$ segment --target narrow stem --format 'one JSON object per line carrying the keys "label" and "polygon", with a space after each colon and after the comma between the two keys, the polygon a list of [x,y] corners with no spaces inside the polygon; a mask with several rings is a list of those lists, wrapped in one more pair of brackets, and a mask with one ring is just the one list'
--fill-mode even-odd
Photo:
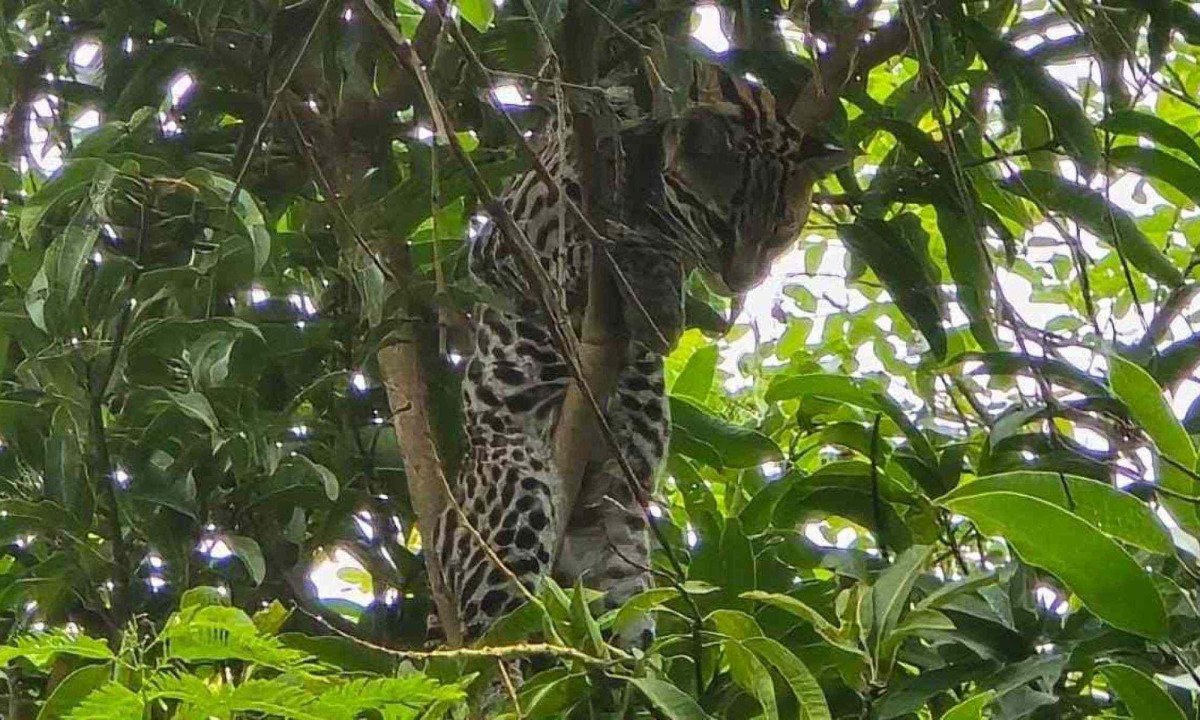
{"label": "narrow stem", "polygon": [[877,536],[877,540],[882,558],[887,561],[889,557],[888,547],[885,537],[886,529],[882,507],[882,501],[880,493],[878,471],[878,447],[879,443],[881,414],[877,413],[873,423],[870,446],[871,460],[871,483],[872,507]]}
{"label": "narrow stem", "polygon": [[130,558],[121,523],[119,501],[111,474],[113,470],[104,417],[105,398],[116,371],[132,319],[137,285],[144,270],[144,257],[148,239],[152,197],[150,188],[146,186],[140,209],[136,256],[133,271],[129,280],[130,297],[117,320],[107,363],[100,374],[93,376],[89,390],[90,402],[90,438],[93,448],[91,473],[93,482],[99,484],[92,489],[103,498],[108,510],[106,520],[108,539],[111,544],[114,567],[113,579],[112,606],[117,632],[131,619],[130,588]]}
{"label": "narrow stem", "polygon": [[[118,628],[130,619],[129,587],[130,583],[129,553],[123,534],[118,496],[111,474],[113,470],[104,417],[105,396],[110,385],[126,338],[134,307],[129,302],[118,317],[107,364],[100,374],[94,377],[90,393],[89,413],[90,421],[90,439],[93,447],[92,464],[93,491],[98,493],[107,505],[106,522],[108,539],[112,547],[112,557],[114,562],[112,601],[113,614]],[[141,272],[140,261],[130,282],[131,289],[135,288]],[[146,213],[144,208],[142,225],[144,231]],[[144,234],[139,240],[139,246],[144,243]]]}

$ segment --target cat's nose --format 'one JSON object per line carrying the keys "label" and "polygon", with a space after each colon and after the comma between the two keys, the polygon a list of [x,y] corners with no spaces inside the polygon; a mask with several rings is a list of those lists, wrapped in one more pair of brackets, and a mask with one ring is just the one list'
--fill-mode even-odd
{"label": "cat's nose", "polygon": [[769,264],[758,262],[756,258],[733,258],[726,265],[722,273],[722,278],[730,295],[740,295],[752,289],[763,281],[769,270]]}

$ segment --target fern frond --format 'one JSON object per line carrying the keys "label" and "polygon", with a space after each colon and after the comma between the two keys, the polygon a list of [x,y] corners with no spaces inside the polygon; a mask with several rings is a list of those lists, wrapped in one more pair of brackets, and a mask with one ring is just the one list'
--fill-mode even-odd
{"label": "fern frond", "polygon": [[184,673],[162,673],[152,678],[146,685],[147,698],[152,702],[164,700],[172,700],[181,703],[176,715],[186,718],[230,717],[229,701],[230,692],[228,686],[221,684],[211,685],[195,675]]}
{"label": "fern frond", "polygon": [[251,680],[236,687],[221,683],[209,683],[194,675],[183,673],[165,673],[154,678],[148,685],[148,695],[151,700],[172,700],[181,703],[180,714],[187,717],[239,717],[238,713],[250,713],[293,720],[352,720],[353,716],[339,712],[331,715],[319,714],[314,710],[317,700],[314,694],[282,677],[264,680]]}
{"label": "fern frond", "polygon": [[291,684],[280,678],[267,680],[250,680],[239,686],[232,692],[231,707],[236,712],[251,712],[297,720],[335,720],[344,716],[348,720],[355,716],[342,713],[334,714],[325,714],[317,711],[317,696],[299,686]]}
{"label": "fern frond", "polygon": [[145,701],[142,696],[117,682],[109,682],[91,693],[66,716],[66,720],[141,720],[145,712]]}
{"label": "fern frond", "polygon": [[104,641],[79,634],[69,634],[61,630],[54,630],[48,632],[23,636],[10,645],[0,646],[0,665],[6,665],[14,659],[24,658],[39,668],[44,668],[56,654],[66,654],[90,659],[112,660],[115,656]]}
{"label": "fern frond", "polygon": [[438,700],[452,701],[462,699],[465,694],[460,687],[453,685],[443,685],[423,674],[414,673],[395,678],[355,679],[323,692],[319,699],[319,707],[325,716],[336,711],[347,712],[351,718],[369,710],[376,710],[386,715],[389,709],[417,711]]}
{"label": "fern frond", "polygon": [[248,615],[236,608],[217,606],[205,606],[178,613],[172,617],[160,637],[164,644],[166,658],[189,662],[214,662],[236,660],[248,662],[282,671],[315,674],[326,672],[327,668],[306,652],[288,647],[274,637],[261,634]]}

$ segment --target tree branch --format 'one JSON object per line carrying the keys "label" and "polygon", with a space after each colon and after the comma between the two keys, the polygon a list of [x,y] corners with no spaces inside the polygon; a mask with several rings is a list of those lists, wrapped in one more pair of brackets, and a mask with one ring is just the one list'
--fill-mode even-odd
{"label": "tree branch", "polygon": [[1136,357],[1140,360],[1148,358],[1154,353],[1155,346],[1166,336],[1173,321],[1179,314],[1185,310],[1200,289],[1200,284],[1191,283],[1173,287],[1151,320],[1145,333],[1132,350],[1131,355]]}
{"label": "tree branch", "polygon": [[[433,435],[428,394],[428,382],[421,360],[420,346],[415,333],[395,344],[381,348],[376,354],[381,376],[392,411],[391,419],[404,463],[409,498],[418,519],[418,528],[426,548],[424,555],[430,590],[447,643],[456,647],[462,644],[463,636],[454,602],[443,586],[440,556],[432,545],[436,524],[449,499],[444,489],[448,487],[439,453]],[[322,170],[315,149],[289,106],[287,110],[302,153],[310,165],[319,187],[353,237],[361,252],[393,282],[410,274],[406,248],[401,242],[390,263],[382,263],[341,203],[342,195]]]}
{"label": "tree branch", "polygon": [[428,392],[428,383],[420,357],[419,346],[412,339],[379,349],[377,355],[381,376],[393,411],[392,421],[404,462],[410,500],[418,518],[418,527],[423,541],[425,562],[432,596],[447,643],[454,647],[462,646],[463,638],[456,608],[442,583],[443,578],[439,555],[433,543],[437,521],[448,502],[445,492],[447,484],[439,452],[433,437]]}
{"label": "tree branch", "polygon": [[548,643],[523,643],[493,647],[479,648],[463,648],[451,650],[417,651],[395,649],[374,644],[353,635],[330,623],[326,617],[316,614],[301,606],[300,611],[337,634],[366,649],[407,660],[431,660],[440,658],[465,660],[481,658],[507,660],[543,656],[576,661],[588,666],[598,668],[610,668],[618,664],[621,660],[607,660],[593,656],[568,646]]}
{"label": "tree branch", "polygon": [[[628,342],[623,336],[618,286],[603,253],[601,243],[594,240],[588,282],[588,299],[582,324],[579,350],[582,378],[571,383],[565,396],[554,438],[554,456],[561,480],[555,500],[558,522],[556,557],[564,539],[590,461],[603,441],[585,392],[585,386],[602,404],[611,393],[627,353]],[[597,141],[593,117],[572,106],[573,134],[581,193],[581,211],[596,226]],[[583,0],[569,0],[564,30],[569,36],[582,38],[582,42],[573,42],[562,71],[567,81],[590,85],[595,79],[595,56],[596,32],[590,31]]]}
{"label": "tree branch", "polygon": [[836,109],[842,92],[854,77],[862,74],[905,50],[909,40],[908,28],[900,17],[894,18],[876,31],[871,40],[859,43],[858,39],[867,31],[874,5],[865,2],[853,23],[840,35],[831,52],[819,61],[817,71],[798,95],[791,109],[789,119],[800,130],[807,131],[819,126],[831,117]]}
{"label": "tree branch", "polygon": [[146,189],[140,207],[135,268],[129,281],[131,301],[126,303],[117,320],[107,362],[99,373],[90,377],[89,428],[92,443],[91,472],[94,493],[103,498],[108,507],[107,526],[114,564],[112,605],[117,637],[123,630],[122,625],[131,619],[130,586],[131,580],[129,551],[125,541],[120,515],[120,505],[112,475],[113,471],[104,416],[106,395],[114,377],[134,313],[132,299],[144,269],[144,258],[149,239],[153,198],[151,189]]}
{"label": "tree branch", "polygon": [[1172,344],[1150,357],[1146,367],[1158,384],[1165,389],[1170,390],[1190,376],[1200,363],[1200,332]]}

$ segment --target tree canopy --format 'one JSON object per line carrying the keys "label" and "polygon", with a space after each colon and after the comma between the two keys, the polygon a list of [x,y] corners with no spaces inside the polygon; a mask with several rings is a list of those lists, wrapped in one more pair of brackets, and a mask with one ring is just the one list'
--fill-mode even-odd
{"label": "tree canopy", "polygon": [[[1196,242],[1200,242],[1200,12],[1181,0],[849,0],[620,3],[598,0],[0,0],[0,629],[1,715],[15,718],[465,718],[469,701],[495,682],[499,658],[536,656],[538,670],[508,689],[507,717],[982,719],[1126,717],[1141,720],[1200,718],[1200,465],[1200,339]],[[589,611],[590,591],[547,583],[540,599],[501,621],[477,647],[424,651],[425,620],[432,606],[419,520],[460,453],[459,372],[470,304],[488,297],[466,274],[466,250],[507,178],[530,168],[527,136],[559,112],[601,132],[609,103],[634,101],[651,118],[683,111],[695,63],[709,63],[773,90],[798,126],[856,150],[854,163],[819,184],[805,232],[738,309],[693,277],[686,302],[689,328],[667,361],[672,421],[671,453],[649,512],[656,524],[655,587],[605,616]],[[626,654],[603,639],[641,610],[655,613],[659,637],[645,653]]]}

